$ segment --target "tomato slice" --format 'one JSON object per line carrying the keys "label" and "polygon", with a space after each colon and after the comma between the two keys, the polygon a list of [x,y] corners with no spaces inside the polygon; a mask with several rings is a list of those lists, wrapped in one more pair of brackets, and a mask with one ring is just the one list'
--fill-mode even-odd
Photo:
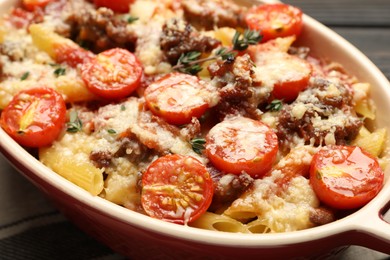
{"label": "tomato slice", "polygon": [[169,123],[179,125],[189,123],[193,117],[201,117],[209,107],[212,100],[212,93],[207,88],[205,82],[201,81],[198,77],[186,74],[178,73],[174,72],[166,75],[149,85],[144,92],[146,103],[152,113],[165,119]]}
{"label": "tomato slice", "polygon": [[136,0],[93,0],[94,4],[98,7],[106,7],[111,9],[116,12],[124,13],[129,12],[130,8],[130,5]]}
{"label": "tomato slice", "polygon": [[301,91],[307,87],[312,73],[312,67],[310,63],[303,59],[284,52],[270,51],[265,51],[255,55],[256,70],[258,71],[258,79],[265,84],[273,84],[273,89],[272,94],[274,98],[283,100],[286,102],[291,102],[295,100]]}
{"label": "tomato slice", "polygon": [[20,144],[27,147],[42,147],[51,144],[59,135],[66,121],[66,105],[61,95],[51,88],[41,87],[22,91],[17,94],[3,111],[1,115],[1,126],[10,136]]}
{"label": "tomato slice", "polygon": [[190,156],[176,155],[163,156],[156,160],[151,164],[143,175],[142,180],[142,195],[141,199],[142,205],[146,213],[151,217],[161,219],[165,221],[181,224],[186,224],[195,220],[207,210],[211,203],[214,188],[212,179],[205,166],[198,160]]}
{"label": "tomato slice", "polygon": [[276,4],[267,4],[255,6],[250,9],[245,16],[245,20],[249,28],[253,30],[260,30],[263,36],[262,42],[279,37],[283,37],[295,35],[298,36],[301,32],[303,26],[302,17],[303,14],[301,10],[297,8],[290,5],[278,3]]}
{"label": "tomato slice", "polygon": [[358,147],[352,146],[327,146],[318,151],[313,157],[310,169],[310,181],[313,188],[319,199],[324,203],[332,207],[340,209],[351,209],[363,206],[376,196],[382,187],[384,180],[384,174],[376,158]]}
{"label": "tomato slice", "polygon": [[81,70],[81,75],[89,90],[98,96],[109,99],[119,99],[128,96],[136,89],[140,86],[143,70],[141,65],[134,54],[124,49],[114,48],[100,53],[89,62],[83,63]]}
{"label": "tomato slice", "polygon": [[211,129],[206,137],[206,154],[214,166],[220,170],[228,173],[241,174],[243,171],[255,178],[260,178],[270,170],[276,159],[278,148],[278,140],[276,135],[272,129],[262,122],[242,117],[237,117],[220,122]]}
{"label": "tomato slice", "polygon": [[22,5],[23,3],[23,7],[29,11],[34,11],[34,9],[39,8],[43,8],[49,3],[53,1],[54,0],[23,0]]}

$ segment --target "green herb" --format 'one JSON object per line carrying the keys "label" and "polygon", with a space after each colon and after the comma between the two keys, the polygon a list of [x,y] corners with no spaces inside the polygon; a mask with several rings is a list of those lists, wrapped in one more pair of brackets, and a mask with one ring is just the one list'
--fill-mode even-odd
{"label": "green herb", "polygon": [[21,76],[20,80],[23,81],[27,79],[29,77],[30,73],[31,72],[26,72]]}
{"label": "green herb", "polygon": [[266,106],[266,109],[272,111],[280,111],[283,106],[283,105],[282,101],[278,99],[274,99],[271,103]]}
{"label": "green herb", "polygon": [[203,138],[195,138],[191,140],[190,143],[192,147],[192,148],[196,153],[201,155],[203,150],[205,149],[206,140]]}
{"label": "green herb", "polygon": [[214,55],[203,59],[199,59],[201,52],[197,51],[193,51],[186,53],[181,54],[179,59],[177,65],[173,66],[173,69],[185,73],[195,75],[202,70],[200,63],[207,61],[216,59],[220,58],[229,62],[233,62],[237,54],[237,51],[241,51],[247,49],[250,45],[254,45],[258,43],[262,39],[262,35],[258,31],[250,30],[245,30],[243,34],[237,31],[236,32],[232,40],[233,46],[232,50],[224,47],[217,49]]}
{"label": "green herb", "polygon": [[77,111],[71,111],[69,116],[70,118],[69,122],[67,122],[67,132],[74,133],[75,133],[82,130],[82,121],[79,119]]}
{"label": "green herb", "polygon": [[58,68],[54,70],[54,75],[58,77],[58,76],[65,75],[66,73],[66,69],[61,67]]}
{"label": "green herb", "polygon": [[243,34],[237,31],[236,32],[232,40],[234,50],[242,51],[247,49],[250,45],[255,45],[262,40],[262,36],[259,31],[251,30],[246,29]]}
{"label": "green herb", "polygon": [[126,106],[122,104],[120,107],[120,111],[125,111],[126,110]]}
{"label": "green herb", "polygon": [[201,52],[197,51],[192,51],[190,52],[181,54],[177,64],[176,69],[181,72],[193,75],[195,75],[202,70],[201,66],[199,64],[199,59],[197,59],[201,56]]}
{"label": "green herb", "polygon": [[237,54],[237,52],[235,52],[224,47],[220,48],[216,51],[216,56],[222,58],[222,60],[234,60]]}
{"label": "green herb", "polygon": [[116,134],[117,132],[113,129],[109,129],[106,131],[110,134]]}
{"label": "green herb", "polygon": [[132,23],[140,18],[137,17],[131,16],[130,16],[127,17],[127,21],[128,23]]}

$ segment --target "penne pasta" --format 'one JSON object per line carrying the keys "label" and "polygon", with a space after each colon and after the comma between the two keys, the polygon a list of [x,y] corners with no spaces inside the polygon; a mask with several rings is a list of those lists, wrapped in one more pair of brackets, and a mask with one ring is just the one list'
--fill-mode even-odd
{"label": "penne pasta", "polygon": [[190,223],[190,226],[209,230],[228,232],[241,233],[249,233],[249,232],[246,226],[240,222],[236,220],[225,215],[221,215],[209,212],[207,212],[204,214],[194,222]]}
{"label": "penne pasta", "polygon": [[[39,157],[42,163],[60,175],[84,189],[93,195],[99,195],[103,189],[103,169],[96,168],[89,159],[89,154],[92,149],[93,141],[90,137],[81,133],[75,134],[66,134],[51,147],[44,147],[39,150]],[[81,142],[74,140],[84,140]]]}

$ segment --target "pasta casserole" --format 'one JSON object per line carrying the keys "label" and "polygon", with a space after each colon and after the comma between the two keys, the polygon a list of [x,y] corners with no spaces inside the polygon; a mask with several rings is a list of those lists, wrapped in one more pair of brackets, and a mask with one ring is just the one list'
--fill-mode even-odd
{"label": "pasta casserole", "polygon": [[381,189],[384,181],[386,130],[375,126],[375,104],[370,98],[370,85],[347,73],[339,63],[315,55],[313,51],[298,41],[304,27],[301,9],[285,4],[259,4],[248,6],[225,0],[124,0],[116,1],[94,0],[23,0],[21,6],[14,8],[0,20],[0,93],[1,127],[17,142],[36,155],[43,164],[90,194],[153,218],[188,226],[226,232],[257,233],[290,232],[327,224],[345,216],[368,203]]}

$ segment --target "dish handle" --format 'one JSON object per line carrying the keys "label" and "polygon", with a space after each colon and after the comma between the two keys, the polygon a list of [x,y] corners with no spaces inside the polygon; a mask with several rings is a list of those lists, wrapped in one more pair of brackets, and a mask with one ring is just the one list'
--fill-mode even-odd
{"label": "dish handle", "polygon": [[[390,201],[383,204],[372,207],[368,207],[357,215],[357,219],[353,220],[356,225],[354,228],[353,227],[355,235],[352,237],[354,244],[362,246],[385,253],[386,254],[390,254]],[[390,198],[387,195],[386,198]]]}

